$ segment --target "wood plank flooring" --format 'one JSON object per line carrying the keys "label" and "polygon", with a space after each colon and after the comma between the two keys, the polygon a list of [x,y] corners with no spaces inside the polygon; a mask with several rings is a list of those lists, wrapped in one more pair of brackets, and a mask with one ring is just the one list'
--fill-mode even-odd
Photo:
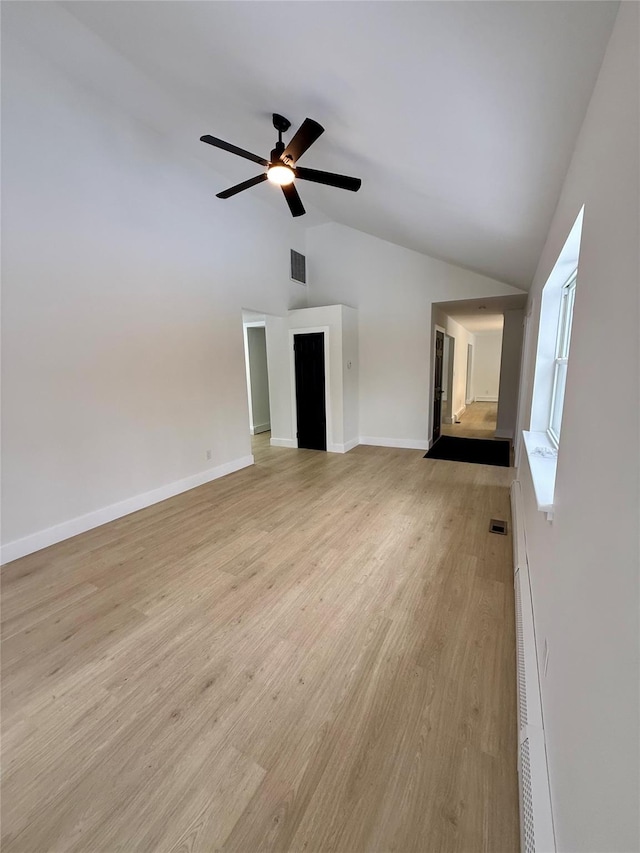
{"label": "wood plank flooring", "polygon": [[467,405],[459,424],[442,424],[441,432],[445,435],[491,439],[495,438],[498,404],[494,402],[475,402]]}
{"label": "wood plank flooring", "polygon": [[488,533],[489,517],[508,518],[510,470],[425,459],[420,451],[359,447],[344,455],[270,448],[267,434],[255,438],[256,465],[15,562],[2,569],[2,853],[149,851],[255,853],[263,851],[441,853],[511,853],[519,848],[516,764],[515,654],[510,538]]}

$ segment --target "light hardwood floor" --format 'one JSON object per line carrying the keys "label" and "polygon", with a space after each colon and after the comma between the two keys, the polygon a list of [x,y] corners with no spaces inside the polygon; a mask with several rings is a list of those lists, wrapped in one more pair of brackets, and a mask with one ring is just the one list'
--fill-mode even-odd
{"label": "light hardwood floor", "polygon": [[461,424],[442,424],[441,433],[445,435],[491,439],[495,438],[497,414],[497,402],[474,402],[467,406],[461,418]]}
{"label": "light hardwood floor", "polygon": [[509,517],[509,469],[422,459],[422,452],[359,446],[346,455],[270,448],[267,434],[255,439],[256,465],[6,566],[2,572],[3,655],[2,853],[189,851],[355,853],[359,851],[513,853],[519,848],[516,764],[515,654],[510,538],[488,533],[489,517]]}

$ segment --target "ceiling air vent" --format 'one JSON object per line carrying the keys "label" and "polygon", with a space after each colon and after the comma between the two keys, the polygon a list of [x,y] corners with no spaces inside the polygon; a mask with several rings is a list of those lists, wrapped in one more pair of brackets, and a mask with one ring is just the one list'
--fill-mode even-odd
{"label": "ceiling air vent", "polygon": [[301,284],[306,284],[306,260],[305,256],[291,249],[290,274],[290,279]]}

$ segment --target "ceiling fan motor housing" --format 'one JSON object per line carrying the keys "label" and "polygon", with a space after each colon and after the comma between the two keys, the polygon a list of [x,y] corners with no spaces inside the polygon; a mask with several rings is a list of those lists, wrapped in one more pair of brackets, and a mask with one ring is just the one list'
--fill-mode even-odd
{"label": "ceiling fan motor housing", "polygon": [[273,120],[273,124],[275,128],[279,133],[283,133],[287,131],[291,126],[291,122],[287,119],[281,115],[277,114],[272,115]]}
{"label": "ceiling fan motor housing", "polygon": [[282,141],[276,142],[275,148],[271,151],[270,160],[271,164],[278,163],[281,159],[281,157],[285,149],[285,145]]}

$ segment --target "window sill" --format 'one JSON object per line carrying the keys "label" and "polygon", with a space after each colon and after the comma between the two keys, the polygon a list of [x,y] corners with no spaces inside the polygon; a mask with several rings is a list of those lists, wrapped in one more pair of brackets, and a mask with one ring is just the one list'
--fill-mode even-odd
{"label": "window sill", "polygon": [[[555,484],[557,464],[557,452],[546,433],[542,432],[531,432],[523,431],[523,437],[528,459],[538,510],[546,513],[547,520],[551,521],[553,517]],[[541,449],[554,452],[552,456],[541,455]]]}

